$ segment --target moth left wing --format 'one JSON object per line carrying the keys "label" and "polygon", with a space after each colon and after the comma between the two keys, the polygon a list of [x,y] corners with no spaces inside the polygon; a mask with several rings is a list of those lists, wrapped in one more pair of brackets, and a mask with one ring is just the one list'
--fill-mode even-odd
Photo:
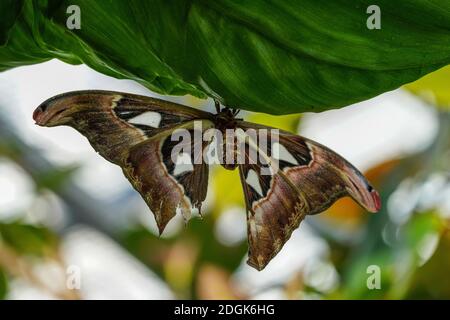
{"label": "moth left wing", "polygon": [[127,155],[131,147],[136,145],[166,130],[175,128],[179,125],[193,120],[212,119],[213,114],[182,105],[150,97],[120,92],[95,90],[69,92],[55,96],[45,101],[35,110],[33,117],[38,125],[49,127],[63,125],[71,126],[87,138],[95,150],[107,160],[119,165],[123,165],[123,160]]}
{"label": "moth left wing", "polygon": [[[195,128],[195,123],[202,125],[204,130],[212,126],[212,114],[181,105],[149,97],[125,93],[106,91],[75,91],[56,96],[44,102],[35,110],[33,117],[38,125],[45,126],[67,125],[73,127],[86,137],[94,149],[107,160],[120,166],[132,185],[141,195],[154,214],[160,233],[178,210],[188,219],[192,207],[201,209],[201,204],[206,196],[208,173],[208,166],[203,162],[196,161],[207,144],[200,139],[196,147],[193,139],[182,141],[172,141],[173,134],[182,129],[190,133],[200,130]],[[173,148],[182,146],[183,142],[193,148],[189,150],[171,157]]]}
{"label": "moth left wing", "polygon": [[[123,170],[125,175],[147,203],[154,215],[161,234],[169,221],[173,218],[178,210],[187,221],[193,208],[197,208],[201,215],[201,206],[206,197],[209,171],[208,164],[200,159],[208,146],[208,142],[196,139],[188,139],[188,141],[180,141],[172,139],[178,130],[186,129],[192,137],[195,133],[192,127],[195,122],[190,122],[173,130],[166,130],[131,148],[124,162]],[[203,120],[205,127],[212,126],[211,122]]]}
{"label": "moth left wing", "polygon": [[[341,197],[350,196],[368,211],[374,212],[379,210],[380,202],[378,194],[359,171],[335,152],[320,144],[311,140],[280,130],[259,125],[240,121],[238,125],[241,133],[237,135],[245,147],[237,148],[246,155],[245,162],[239,165],[241,181],[245,193],[247,212],[249,250],[248,264],[259,270],[263,269],[267,264],[279,251],[306,215],[316,214],[325,210]],[[264,136],[268,133],[265,144],[265,151],[261,147],[261,141],[256,141]],[[244,133],[250,130],[256,130],[256,135],[248,135]]]}

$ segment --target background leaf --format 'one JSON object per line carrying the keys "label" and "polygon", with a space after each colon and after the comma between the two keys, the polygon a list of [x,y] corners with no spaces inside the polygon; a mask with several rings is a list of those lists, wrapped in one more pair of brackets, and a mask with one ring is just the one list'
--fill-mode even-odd
{"label": "background leaf", "polygon": [[8,39],[9,32],[18,17],[23,5],[24,0],[2,0],[0,3],[0,11],[1,15],[0,24],[0,46],[5,45]]}
{"label": "background leaf", "polygon": [[[170,2],[162,0],[101,1],[27,0],[21,16],[11,30],[8,44],[0,50],[0,70],[55,58],[71,63],[84,63],[101,72],[115,77],[132,79],[159,93],[176,95],[191,94],[198,97],[219,96],[225,104],[243,109],[278,114],[318,111],[341,107],[398,87],[448,64],[450,60],[450,3],[437,0],[417,2],[380,0],[377,4],[381,10],[381,30],[369,30],[366,25],[367,16],[366,9],[373,2],[362,0],[343,0],[323,2],[309,0],[297,1],[227,1],[181,0]],[[69,30],[66,26],[68,5],[78,5],[81,10],[81,29]]]}
{"label": "background leaf", "polygon": [[8,291],[8,282],[7,277],[4,271],[0,267],[0,300],[2,300],[5,298]]}
{"label": "background leaf", "polygon": [[449,86],[450,80],[450,66],[447,66],[437,71],[431,73],[416,81],[405,86],[405,88],[409,90],[413,93],[419,96],[425,100],[437,106],[438,108],[450,110],[450,90]]}
{"label": "background leaf", "polygon": [[9,222],[11,223],[0,222],[0,239],[17,252],[23,254],[37,256],[53,255],[58,245],[58,240],[55,234],[45,228],[19,222]]}

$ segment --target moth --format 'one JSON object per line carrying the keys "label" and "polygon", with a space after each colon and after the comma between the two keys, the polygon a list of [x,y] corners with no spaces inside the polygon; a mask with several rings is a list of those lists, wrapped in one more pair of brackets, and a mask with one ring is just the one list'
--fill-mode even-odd
{"label": "moth", "polygon": [[[33,118],[37,125],[48,127],[66,125],[74,128],[87,138],[94,149],[107,160],[121,167],[125,176],[140,194],[153,213],[160,233],[178,211],[187,219],[195,207],[201,214],[201,207],[207,192],[209,164],[193,151],[189,154],[179,152],[178,156],[188,161],[183,164],[174,158],[174,149],[181,146],[174,136],[183,130],[192,133],[204,133],[208,130],[214,129],[228,138],[220,142],[217,153],[224,167],[231,170],[238,168],[245,199],[248,235],[248,264],[261,271],[280,250],[306,215],[313,215],[324,211],[339,198],[349,196],[369,212],[377,212],[381,207],[379,194],[356,168],[335,152],[316,142],[289,132],[277,130],[277,153],[271,152],[275,145],[268,138],[263,151],[262,142],[257,139],[259,133],[267,132],[276,129],[244,121],[236,117],[238,111],[220,105],[216,102],[216,114],[149,97],[125,93],[106,91],[76,91],[55,96],[45,101],[34,111]],[[188,145],[202,154],[210,147],[212,139],[193,139]],[[253,130],[257,136],[245,135],[246,130]],[[245,161],[236,161],[238,156]],[[239,143],[244,148],[236,148]]]}

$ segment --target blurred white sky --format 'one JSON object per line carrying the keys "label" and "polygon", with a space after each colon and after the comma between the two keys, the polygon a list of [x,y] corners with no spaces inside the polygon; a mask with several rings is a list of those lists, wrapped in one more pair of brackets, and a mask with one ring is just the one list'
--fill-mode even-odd
{"label": "blurred white sky", "polygon": [[[32,119],[33,110],[43,101],[52,96],[63,92],[85,89],[107,89],[156,96],[145,88],[132,81],[115,79],[98,73],[85,66],[74,66],[54,60],[42,64],[13,69],[0,74],[0,114],[8,116],[26,141],[42,150],[46,157],[58,164],[81,164],[81,169],[75,178],[78,184],[93,195],[101,199],[118,197],[122,193],[131,188],[119,168],[106,161],[94,152],[87,140],[74,130],[67,127],[45,128],[37,127]],[[301,134],[325,145],[338,152],[362,171],[385,160],[416,152],[430,144],[437,131],[437,115],[432,109],[405,91],[397,90],[346,108],[315,114],[306,114],[302,121],[300,129]],[[241,288],[257,293],[258,289],[289,278],[301,267],[308,270],[308,263],[321,264],[326,275],[327,283],[318,284],[323,286],[332,286],[336,272],[324,265],[327,253],[326,243],[315,237],[306,225],[302,225],[285,247],[264,271],[260,273],[243,264],[234,277]],[[0,219],[10,217],[15,213],[30,206],[32,199],[32,183],[16,165],[0,160]],[[217,226],[216,234],[231,243],[241,240],[245,235],[244,218],[231,209],[230,216],[221,220],[222,225]],[[74,254],[81,263],[86,255],[96,261],[96,248],[81,243],[86,252]],[[268,298],[280,298],[276,290],[261,297]],[[153,216],[148,215],[142,219],[148,219],[150,228],[154,228]],[[183,104],[184,97],[170,98]],[[130,277],[129,281],[140,281],[138,277]],[[215,205],[209,196],[209,205]],[[119,281],[125,287],[125,278]],[[150,297],[142,292],[141,297]],[[227,234],[227,230],[234,231]]]}

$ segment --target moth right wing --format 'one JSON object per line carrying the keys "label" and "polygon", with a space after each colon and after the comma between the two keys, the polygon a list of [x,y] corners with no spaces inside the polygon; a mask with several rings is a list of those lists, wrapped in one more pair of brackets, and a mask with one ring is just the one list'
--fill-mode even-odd
{"label": "moth right wing", "polygon": [[[290,236],[293,230],[297,228],[308,212],[303,208],[304,204],[296,188],[284,175],[279,172],[272,170],[270,174],[261,171],[268,168],[267,164],[263,164],[259,162],[255,164],[240,164],[239,169],[241,182],[243,189],[246,205],[248,242],[249,246],[247,263],[258,270],[262,270],[269,262],[281,249]],[[247,149],[245,157],[248,161],[251,157]]]}
{"label": "moth right wing", "polygon": [[[286,132],[279,130],[275,141],[273,141],[271,128],[241,121],[239,123],[240,141],[245,141],[244,145],[237,149],[245,154],[245,163],[239,165],[241,180],[246,200],[248,228],[249,254],[248,264],[259,270],[263,269],[272,258],[278,253],[305,216],[320,213],[329,207],[339,198],[348,195],[369,211],[377,211],[379,207],[379,196],[360,172],[344,159],[333,151],[311,140]],[[264,129],[268,133],[265,151],[260,142],[253,138],[266,136],[260,134]],[[244,134],[250,129],[256,130],[257,134],[250,136]]]}

